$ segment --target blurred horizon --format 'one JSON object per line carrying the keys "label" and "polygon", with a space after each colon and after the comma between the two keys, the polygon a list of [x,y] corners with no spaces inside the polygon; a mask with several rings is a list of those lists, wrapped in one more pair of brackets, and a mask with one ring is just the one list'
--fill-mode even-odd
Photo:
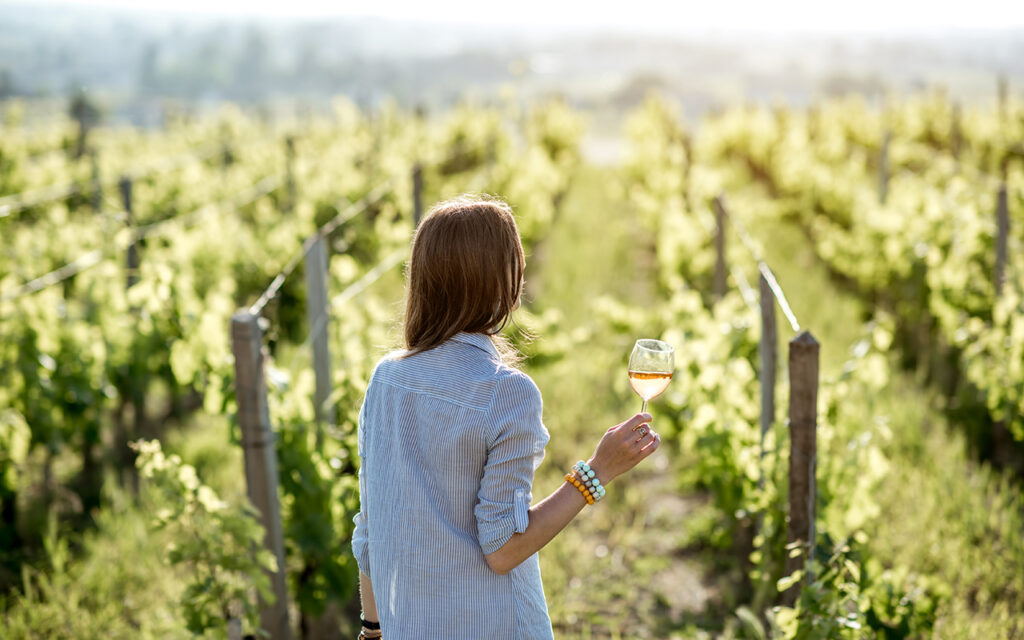
{"label": "blurred horizon", "polygon": [[538,0],[520,0],[513,11],[500,12],[466,0],[436,0],[428,4],[411,0],[380,0],[372,4],[338,3],[331,0],[293,0],[284,4],[276,0],[44,0],[40,2],[1,0],[0,5],[23,5],[124,10],[139,12],[226,17],[319,18],[342,17],[378,18],[397,21],[584,30],[602,29],[621,33],[634,32],[689,34],[702,30],[773,32],[861,32],[865,33],[1024,29],[1024,10],[1010,10],[1002,0],[980,0],[971,4],[970,12],[964,12],[962,3],[911,1],[865,0],[855,5],[825,5],[815,0],[777,0],[771,4],[749,0],[724,0],[695,8],[682,3],[672,6],[658,0],[633,0],[629,12],[616,5],[597,5],[578,0],[557,2]]}
{"label": "blurred horizon", "polygon": [[[738,103],[805,105],[822,98],[855,94],[874,104],[903,94],[938,90],[963,103],[995,99],[1000,79],[1014,92],[1024,82],[1024,11],[983,0],[964,12],[962,5],[871,2],[831,8],[803,0],[772,3],[725,2],[699,9],[684,5],[666,11],[648,0],[636,0],[628,10],[526,1],[503,13],[452,0],[425,5],[393,0],[357,5],[301,0],[286,3],[228,0],[157,0],[143,3],[120,0],[64,0],[60,2],[0,2],[0,99],[21,97],[58,103],[83,90],[101,107],[105,121],[159,127],[169,104],[198,112],[228,102],[280,112],[325,109],[334,96],[345,95],[366,109],[392,99],[403,107],[442,110],[466,99],[488,104],[511,99],[524,102],[556,95],[597,117],[598,125],[608,128],[652,91],[679,102],[687,120]],[[43,118],[48,110],[38,105],[32,115]]]}

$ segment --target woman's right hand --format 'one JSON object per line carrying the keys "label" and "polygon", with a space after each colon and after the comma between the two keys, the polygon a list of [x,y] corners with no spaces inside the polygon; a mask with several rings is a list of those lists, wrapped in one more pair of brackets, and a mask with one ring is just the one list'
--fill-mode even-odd
{"label": "woman's right hand", "polygon": [[608,429],[602,438],[588,463],[594,470],[602,484],[607,484],[620,475],[628,471],[656,450],[660,444],[660,436],[650,427],[651,415],[647,413],[638,413],[626,421]]}

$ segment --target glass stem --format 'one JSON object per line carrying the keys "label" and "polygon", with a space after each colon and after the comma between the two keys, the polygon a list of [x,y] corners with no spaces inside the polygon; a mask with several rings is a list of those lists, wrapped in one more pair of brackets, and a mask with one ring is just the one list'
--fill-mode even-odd
{"label": "glass stem", "polygon": [[644,399],[642,401],[642,406],[641,413],[645,413],[646,411],[647,401],[648,400]]}

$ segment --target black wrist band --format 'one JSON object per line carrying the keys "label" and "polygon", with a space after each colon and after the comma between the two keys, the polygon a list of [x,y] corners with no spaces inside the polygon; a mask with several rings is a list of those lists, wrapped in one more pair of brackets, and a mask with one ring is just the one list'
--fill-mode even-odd
{"label": "black wrist band", "polygon": [[362,613],[360,619],[362,627],[368,630],[380,630],[380,625],[379,621],[369,621],[364,618]]}

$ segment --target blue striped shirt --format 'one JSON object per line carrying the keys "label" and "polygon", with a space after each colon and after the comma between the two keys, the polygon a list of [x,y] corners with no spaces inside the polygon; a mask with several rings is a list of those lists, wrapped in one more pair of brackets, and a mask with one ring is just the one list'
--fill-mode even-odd
{"label": "blue striped shirt", "polygon": [[553,638],[536,553],[504,576],[493,573],[483,557],[504,545],[514,532],[524,532],[528,524],[534,474],[550,436],[542,422],[542,398],[535,384],[526,374],[503,364],[491,340],[485,335],[462,332],[433,349],[404,358],[388,355],[374,369],[360,412],[358,438],[361,511],[354,517],[353,552],[361,571],[370,577],[384,637],[390,640],[413,640],[444,637],[498,640],[541,640]]}

